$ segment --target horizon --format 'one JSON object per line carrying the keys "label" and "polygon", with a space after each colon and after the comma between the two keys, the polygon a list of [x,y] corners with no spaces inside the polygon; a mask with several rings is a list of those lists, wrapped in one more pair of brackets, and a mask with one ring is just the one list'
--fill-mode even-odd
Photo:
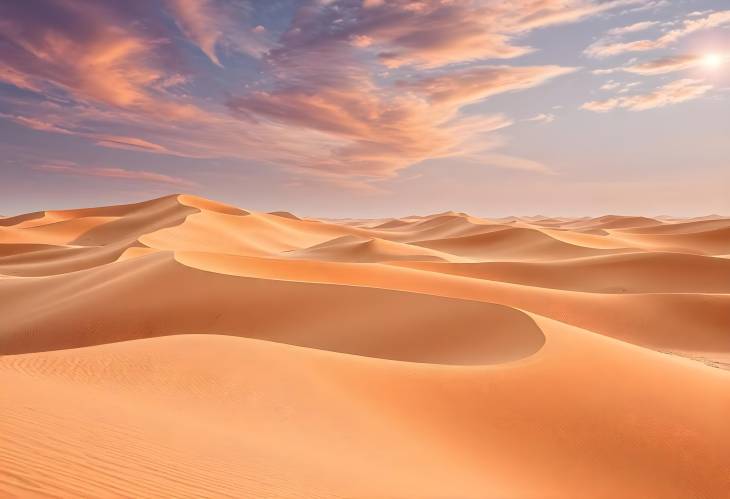
{"label": "horizon", "polygon": [[522,1],[508,5],[492,0],[425,1],[335,0],[168,0],[120,2],[105,0],[89,5],[55,0],[34,0],[0,5],[0,46],[0,213],[23,213],[57,207],[121,204],[183,191],[260,211],[284,210],[320,217],[382,218],[408,212],[429,213],[452,210],[498,217],[535,212],[574,217],[604,214],[693,217],[730,212],[730,11],[720,0],[656,1],[632,0]]}
{"label": "horizon", "polygon": [[133,205],[161,199],[182,196],[190,196],[223,203],[248,211],[259,213],[265,213],[286,212],[309,219],[328,220],[332,221],[355,220],[402,219],[413,217],[431,217],[439,215],[452,214],[471,216],[483,219],[490,219],[497,220],[507,218],[540,218],[547,219],[551,218],[568,220],[587,219],[598,219],[606,217],[619,217],[623,218],[642,217],[656,219],[669,218],[675,220],[691,220],[701,218],[730,218],[730,215],[718,213],[709,213],[693,216],[686,216],[667,213],[652,214],[632,213],[604,213],[592,215],[584,215],[572,216],[557,214],[536,213],[532,214],[516,214],[496,215],[480,213],[466,212],[459,210],[448,210],[429,212],[401,214],[379,217],[365,217],[353,216],[333,217],[322,215],[302,213],[291,210],[264,210],[254,209],[250,206],[241,205],[203,196],[189,192],[178,192],[151,198],[121,203],[107,204],[97,204],[85,206],[77,205],[71,205],[64,207],[49,207],[15,213],[0,213],[0,219],[17,217],[30,214],[57,211],[70,211],[100,208],[123,205]]}

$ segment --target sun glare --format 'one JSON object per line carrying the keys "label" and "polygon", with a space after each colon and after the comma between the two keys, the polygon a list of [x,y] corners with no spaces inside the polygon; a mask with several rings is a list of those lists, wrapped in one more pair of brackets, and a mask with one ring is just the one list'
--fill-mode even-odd
{"label": "sun glare", "polygon": [[716,68],[722,65],[724,61],[724,57],[722,55],[715,53],[711,53],[705,55],[702,60],[704,65],[709,68]]}

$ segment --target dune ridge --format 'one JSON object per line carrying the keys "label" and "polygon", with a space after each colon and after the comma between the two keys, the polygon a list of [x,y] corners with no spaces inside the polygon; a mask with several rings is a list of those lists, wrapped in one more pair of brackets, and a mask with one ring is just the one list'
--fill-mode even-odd
{"label": "dune ridge", "polygon": [[730,284],[730,219],[714,216],[691,219],[612,216],[572,219],[539,216],[489,219],[458,212],[374,220],[315,220],[287,212],[257,212],[189,195],[176,195],[128,205],[43,212],[0,218],[0,497],[331,497],[564,499],[569,498],[719,498],[730,488]]}

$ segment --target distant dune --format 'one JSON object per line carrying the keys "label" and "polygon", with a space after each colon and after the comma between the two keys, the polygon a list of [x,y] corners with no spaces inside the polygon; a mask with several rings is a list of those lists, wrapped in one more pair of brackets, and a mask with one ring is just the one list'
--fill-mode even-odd
{"label": "distant dune", "polygon": [[458,212],[375,220],[313,220],[285,212],[255,212],[188,195],[176,195],[132,205],[40,212],[0,219],[0,497],[208,497],[561,499],[726,498],[730,482],[730,219],[713,216],[690,219],[611,216],[569,219],[538,216],[485,219]]}

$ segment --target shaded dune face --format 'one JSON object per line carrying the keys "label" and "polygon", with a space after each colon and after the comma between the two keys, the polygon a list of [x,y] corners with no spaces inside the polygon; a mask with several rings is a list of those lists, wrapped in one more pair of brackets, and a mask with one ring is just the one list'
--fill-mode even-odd
{"label": "shaded dune face", "polygon": [[36,213],[0,218],[0,465],[0,497],[336,497],[565,499],[570,498],[720,498],[730,489],[730,220],[717,217],[687,220],[613,216],[573,219],[539,217],[487,219],[456,212],[378,220],[313,220],[285,212],[258,213],[185,194],[129,205]]}
{"label": "shaded dune face", "polygon": [[0,337],[0,353],[9,354],[72,348],[157,336],[192,333],[230,334],[346,353],[396,360],[453,364],[486,364],[514,360],[533,354],[544,344],[544,336],[531,318],[522,312],[505,306],[370,288],[252,279],[200,271],[177,263],[168,252],[164,252],[93,270],[56,276],[52,279],[16,280],[4,283],[2,299],[16,311],[43,310],[37,314],[12,313]]}
{"label": "shaded dune face", "polygon": [[494,259],[505,260],[554,260],[594,256],[618,251],[591,248],[563,242],[544,233],[530,228],[506,228],[496,231],[461,237],[416,242],[417,245],[462,256],[486,260]]}
{"label": "shaded dune face", "polygon": [[407,262],[400,264],[409,267],[488,280],[508,282],[538,287],[607,294],[626,293],[642,294],[649,293],[730,293],[730,260],[689,254],[657,252],[609,255],[552,262],[490,262],[462,264]]}
{"label": "shaded dune face", "polygon": [[[188,215],[200,212],[197,208],[184,205],[173,196],[134,205],[93,209],[70,210],[62,212],[48,212],[31,220],[33,224],[21,217],[16,217],[20,222],[10,225],[0,233],[0,243],[7,241],[3,246],[10,246],[11,250],[0,250],[0,274],[19,276],[37,276],[61,274],[94,267],[115,261],[127,248],[144,245],[137,239],[145,234],[182,223]],[[45,244],[42,248],[30,242]]]}

